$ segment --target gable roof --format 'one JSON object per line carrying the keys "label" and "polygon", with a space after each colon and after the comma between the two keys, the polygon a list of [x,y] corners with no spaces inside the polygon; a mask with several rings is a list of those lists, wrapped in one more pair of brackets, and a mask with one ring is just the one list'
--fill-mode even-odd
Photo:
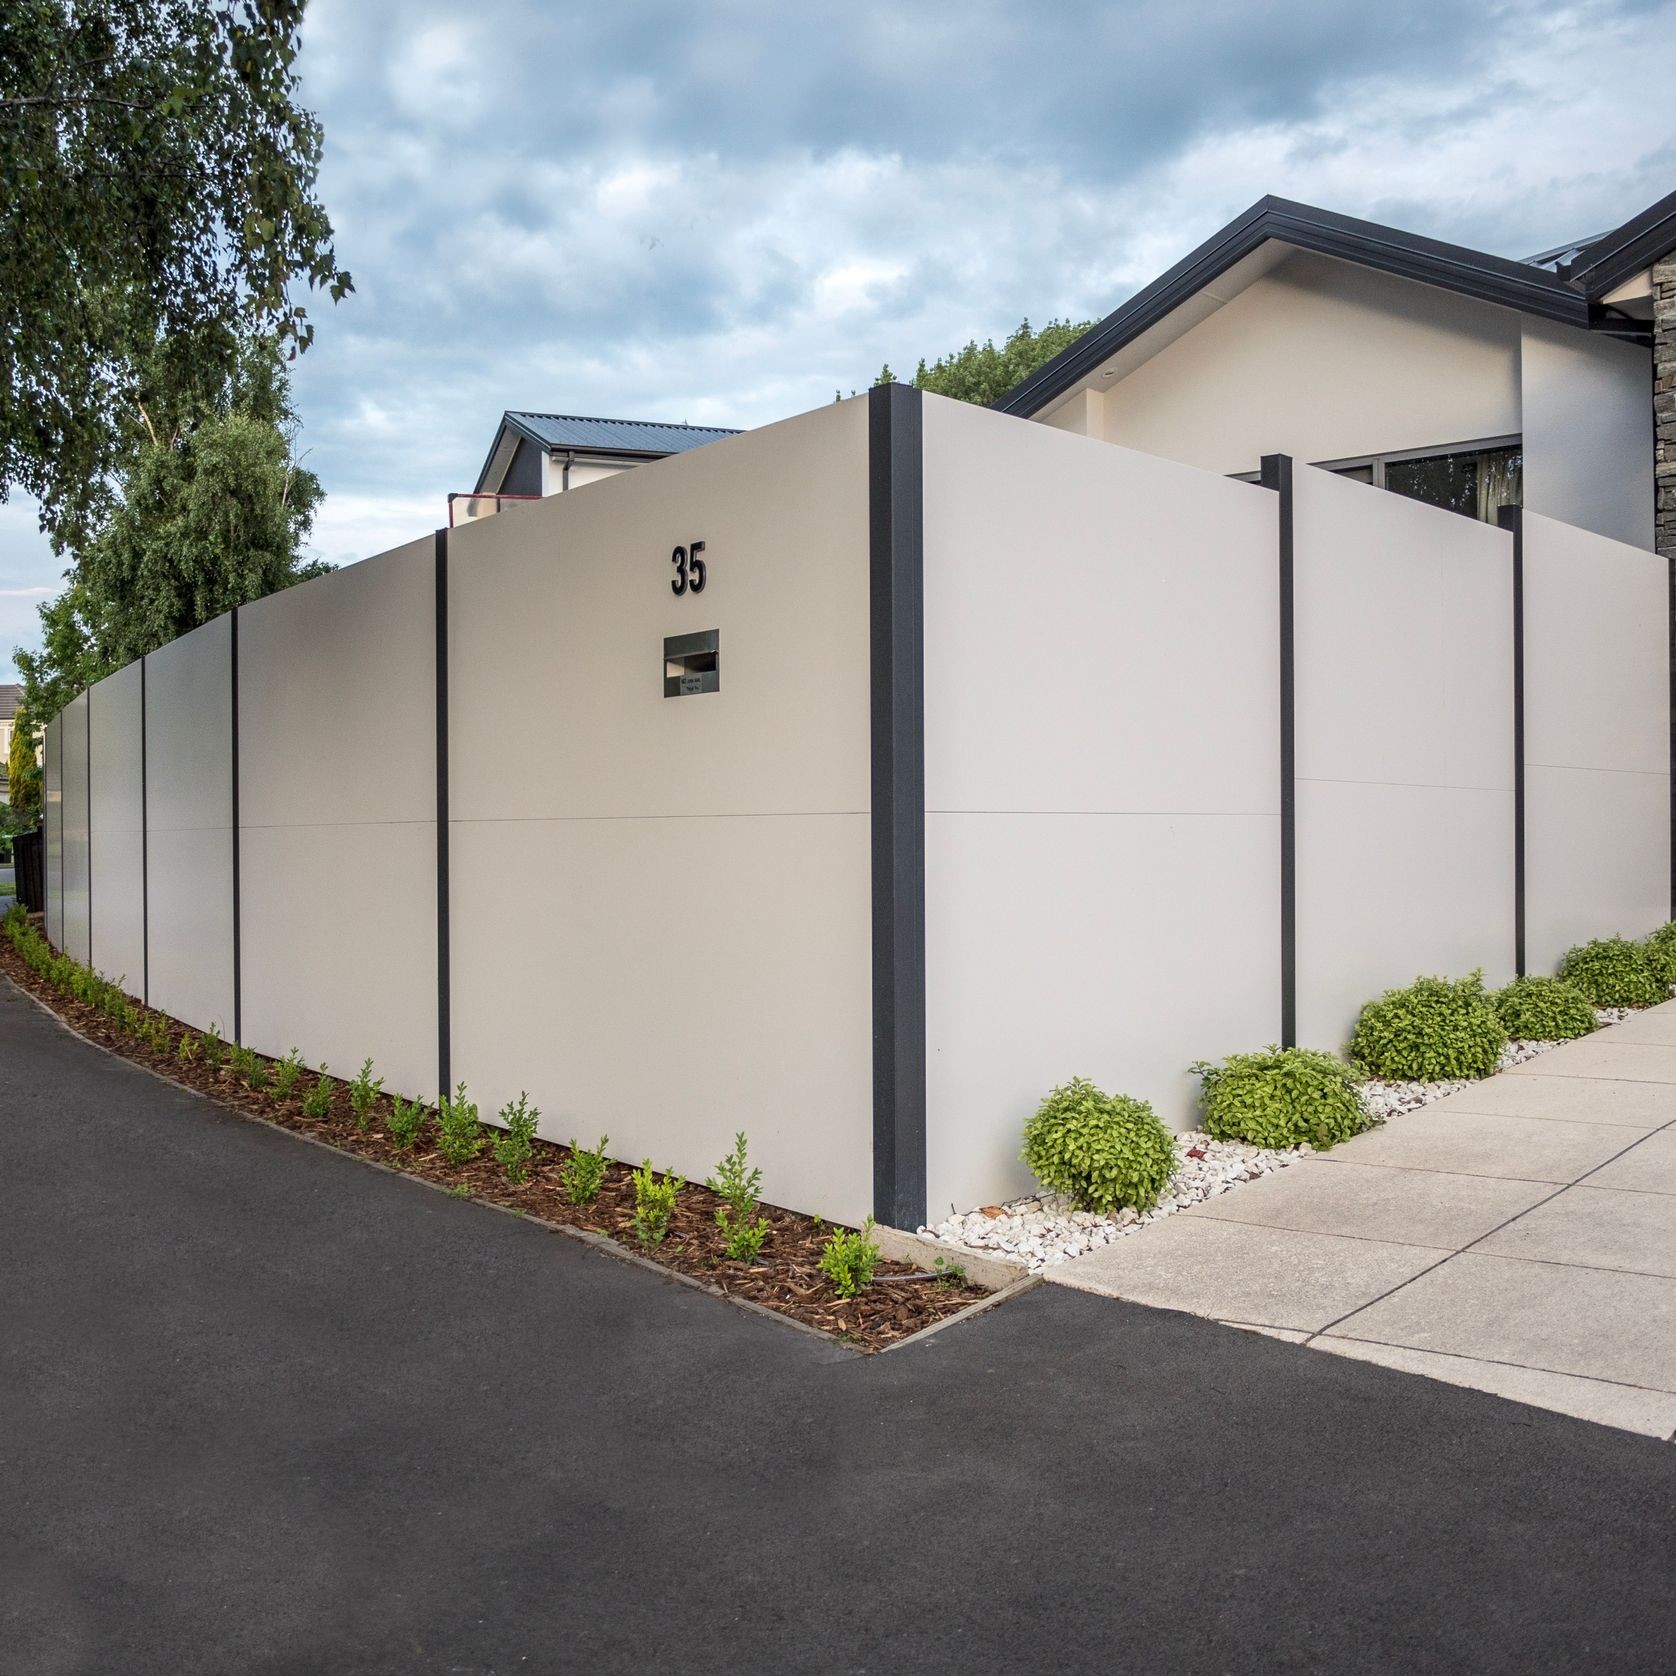
{"label": "gable roof", "polygon": [[1603,297],[1655,261],[1676,249],[1676,192],[1672,192],[1611,231],[1586,244],[1561,271],[1568,282],[1592,300]]}
{"label": "gable roof", "polygon": [[661,458],[739,433],[727,428],[583,417],[522,410],[506,410],[475,488],[487,493],[487,479],[499,456],[508,463],[520,437],[545,451],[558,450],[640,460]]}
{"label": "gable roof", "polygon": [[[1578,288],[1570,272],[1484,253],[1269,195],[1263,198],[994,403],[1000,411],[1029,417],[1074,387],[1100,365],[1270,241],[1324,255],[1584,329],[1613,329],[1591,305],[1591,295]],[[1622,329],[1640,337],[1645,324],[1625,321]],[[1546,254],[1549,261],[1571,247]]]}
{"label": "gable roof", "polygon": [[[9,721],[16,715],[22,701],[23,689],[21,684],[0,684],[0,722]],[[0,758],[0,776],[4,776],[5,766],[4,761]]]}

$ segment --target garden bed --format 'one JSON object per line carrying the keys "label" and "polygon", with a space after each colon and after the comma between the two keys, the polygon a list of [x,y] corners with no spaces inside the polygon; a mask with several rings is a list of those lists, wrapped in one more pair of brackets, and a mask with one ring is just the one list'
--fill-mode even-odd
{"label": "garden bed", "polygon": [[[169,1049],[148,1047],[96,1008],[61,992],[29,967],[5,938],[0,938],[0,970],[90,1041],[223,1105],[412,1176],[558,1226],[604,1236],[632,1252],[729,1298],[748,1302],[807,1325],[862,1351],[880,1351],[983,1301],[991,1294],[955,1275],[941,1276],[881,1258],[871,1282],[853,1300],[841,1298],[820,1266],[821,1249],[833,1228],[817,1219],[765,1204],[759,1210],[770,1226],[758,1262],[729,1260],[714,1214],[723,1201],[702,1185],[690,1184],[680,1192],[663,1243],[642,1249],[632,1228],[635,1197],[629,1166],[609,1163],[597,1199],[584,1206],[569,1202],[559,1178],[570,1149],[537,1138],[524,1184],[513,1185],[488,1150],[463,1165],[450,1164],[434,1148],[434,1125],[411,1150],[401,1150],[383,1129],[392,1101],[380,1094],[365,1130],[358,1127],[350,1111],[347,1084],[332,1079],[329,1115],[316,1119],[302,1113],[302,1097],[316,1078],[305,1076],[290,1097],[252,1090],[236,1080],[230,1067],[179,1059],[178,1044],[187,1028],[167,1019]],[[164,1016],[135,1007],[148,1020]]]}

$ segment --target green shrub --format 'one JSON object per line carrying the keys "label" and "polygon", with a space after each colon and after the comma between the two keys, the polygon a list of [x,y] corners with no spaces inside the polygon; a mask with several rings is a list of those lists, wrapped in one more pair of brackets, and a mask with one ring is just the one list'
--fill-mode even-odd
{"label": "green shrub", "polygon": [[1494,1072],[1509,1037],[1484,988],[1481,970],[1456,982],[1437,977],[1422,977],[1406,988],[1391,990],[1363,1007],[1349,1047],[1351,1060],[1375,1077],[1393,1081],[1430,1081],[1485,1078]]}
{"label": "green shrub", "polygon": [[853,1299],[872,1282],[881,1251],[871,1237],[875,1222],[870,1216],[859,1230],[854,1232],[840,1228],[834,1230],[821,1251],[820,1266],[841,1298]]}
{"label": "green shrub", "polygon": [[1642,945],[1617,936],[1595,940],[1569,949],[1561,961],[1560,976],[1575,987],[1596,1007],[1641,1007],[1668,999],[1668,986],[1660,979],[1653,955]]}
{"label": "green shrub", "polygon": [[228,1048],[228,1062],[235,1078],[245,1083],[252,1091],[261,1092],[268,1086],[268,1065],[254,1051],[240,1045],[233,1045]]}
{"label": "green shrub", "polygon": [[1516,978],[1492,995],[1491,1000],[1510,1037],[1517,1040],[1540,1041],[1561,1041],[1583,1036],[1598,1028],[1593,1008],[1581,991],[1565,980],[1542,975]]}
{"label": "green shrub", "polygon": [[364,1132],[368,1129],[377,1099],[383,1087],[383,1078],[375,1079],[371,1076],[373,1061],[369,1056],[364,1062],[357,1076],[349,1085],[349,1096],[352,1114],[357,1127]]}
{"label": "green shrub", "polygon": [[716,1211],[716,1221],[724,1236],[726,1254],[730,1259],[752,1262],[758,1257],[769,1229],[768,1221],[757,1214],[761,1175],[760,1168],[748,1167],[746,1134],[737,1132],[735,1147],[720,1163],[706,1186],[728,1202]]}
{"label": "green shrub", "polygon": [[484,1139],[477,1104],[468,1100],[466,1085],[462,1080],[453,1097],[443,1096],[438,1105],[437,1118],[439,1135],[438,1150],[447,1163],[459,1166],[469,1163],[482,1150]]}
{"label": "green shrub", "polygon": [[1230,1056],[1222,1066],[1200,1061],[1191,1068],[1203,1079],[1203,1129],[1216,1139],[1241,1141],[1268,1148],[1289,1148],[1305,1143],[1323,1151],[1367,1128],[1372,1121],[1362,1105],[1355,1072],[1339,1058],[1321,1051],[1270,1046],[1263,1050]]}
{"label": "green shrub", "polygon": [[1022,1158],[1043,1186],[1066,1197],[1085,1210],[1107,1214],[1125,1206],[1143,1211],[1152,1208],[1177,1167],[1173,1138],[1148,1103],[1125,1096],[1108,1096],[1087,1080],[1079,1077],[1051,1091],[1025,1125]]}
{"label": "green shrub", "polygon": [[604,1181],[608,1162],[605,1152],[609,1137],[602,1134],[595,1150],[581,1148],[574,1136],[570,1144],[570,1156],[560,1168],[561,1180],[569,1202],[576,1205],[591,1204],[596,1199]]}
{"label": "green shrub", "polygon": [[1649,961],[1660,981],[1667,986],[1676,985],[1676,921],[1672,921],[1656,930],[1645,939],[1643,945],[1647,952]]}
{"label": "green shrub", "polygon": [[507,1103],[498,1113],[506,1131],[496,1134],[492,1143],[496,1159],[503,1167],[510,1183],[520,1185],[528,1179],[527,1165],[533,1151],[533,1142],[540,1114],[539,1109],[528,1104],[527,1094],[521,1091],[517,1101]]}
{"label": "green shrub", "polygon": [[327,1065],[322,1063],[319,1074],[313,1086],[303,1099],[301,1106],[302,1114],[310,1118],[322,1120],[328,1118],[331,1112],[332,1084],[327,1074]]}
{"label": "green shrub", "polygon": [[220,1035],[218,1024],[213,1023],[201,1038],[201,1054],[204,1065],[213,1071],[219,1071],[226,1057],[226,1045]]}
{"label": "green shrub", "polygon": [[299,1050],[295,1047],[276,1065],[274,1073],[274,1093],[279,1099],[286,1100],[291,1097],[297,1085],[303,1069]]}
{"label": "green shrub", "polygon": [[203,1049],[202,1039],[189,1030],[184,1030],[177,1048],[177,1056],[183,1064],[190,1063],[201,1058]]}
{"label": "green shrub", "polygon": [[666,1235],[679,1191],[685,1184],[683,1177],[667,1171],[661,1182],[655,1177],[649,1158],[644,1160],[641,1168],[633,1172],[635,1202],[633,1225],[639,1244],[648,1249],[661,1243]]}
{"label": "green shrub", "polygon": [[406,1101],[399,1095],[393,1097],[392,1111],[387,1121],[387,1128],[398,1149],[406,1150],[412,1147],[422,1132],[430,1114],[429,1108],[423,1100]]}

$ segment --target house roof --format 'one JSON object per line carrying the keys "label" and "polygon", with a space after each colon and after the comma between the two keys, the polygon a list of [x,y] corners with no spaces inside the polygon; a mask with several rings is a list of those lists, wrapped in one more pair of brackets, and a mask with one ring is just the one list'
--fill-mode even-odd
{"label": "house roof", "polygon": [[519,437],[546,451],[566,451],[617,458],[650,460],[682,452],[737,433],[732,429],[669,423],[586,417],[520,410],[506,410],[476,486],[480,492],[488,492],[488,479],[498,459],[501,463],[500,481]]}
{"label": "house roof", "polygon": [[[16,715],[22,701],[23,689],[20,684],[0,684],[0,722],[9,721]],[[4,762],[0,760],[0,775],[4,774]]]}
{"label": "house roof", "polygon": [[1561,270],[1567,282],[1592,299],[1600,299],[1655,261],[1676,249],[1676,192],[1672,192],[1611,231],[1590,242]]}
{"label": "house roof", "polygon": [[[1571,251],[1570,245],[1528,262],[1504,258],[1272,196],[1260,200],[993,404],[1002,412],[1031,416],[1076,386],[1111,357],[1213,283],[1235,265],[1272,243],[1328,256],[1585,329],[1614,331],[1644,339],[1645,323],[1608,316],[1595,302],[1611,285],[1578,286],[1578,270],[1546,266]],[[1619,235],[1609,234],[1582,250],[1581,261]],[[1676,200],[1664,201],[1676,219]]]}

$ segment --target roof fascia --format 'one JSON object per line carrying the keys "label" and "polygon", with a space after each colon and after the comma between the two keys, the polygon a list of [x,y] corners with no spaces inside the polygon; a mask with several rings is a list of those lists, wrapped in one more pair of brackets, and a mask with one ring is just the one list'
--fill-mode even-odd
{"label": "roof fascia", "polygon": [[1564,271],[1567,282],[1591,300],[1597,300],[1676,248],[1676,192],[1672,192],[1593,243]]}
{"label": "roof fascia", "polygon": [[1560,276],[1517,262],[1278,198],[1266,196],[996,402],[999,411],[1030,417],[1079,383],[1107,359],[1270,239],[1585,329],[1590,321],[1587,301]]}

